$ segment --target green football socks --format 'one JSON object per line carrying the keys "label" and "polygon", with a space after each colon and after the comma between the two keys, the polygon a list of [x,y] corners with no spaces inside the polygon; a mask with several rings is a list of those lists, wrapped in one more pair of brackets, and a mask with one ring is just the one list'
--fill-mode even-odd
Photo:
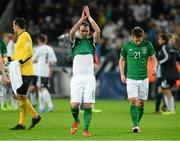
{"label": "green football socks", "polygon": [[144,113],[144,108],[142,107],[138,107],[139,109],[139,123]]}
{"label": "green football socks", "polygon": [[131,105],[130,109],[131,117],[133,124],[134,127],[139,125],[139,108],[137,106],[133,105]]}
{"label": "green football socks", "polygon": [[84,130],[88,130],[91,120],[92,116],[92,108],[85,108],[84,111]]}
{"label": "green football socks", "polygon": [[75,109],[71,108],[71,112],[73,116],[75,122],[79,122],[80,121],[78,116],[79,114],[79,108]]}

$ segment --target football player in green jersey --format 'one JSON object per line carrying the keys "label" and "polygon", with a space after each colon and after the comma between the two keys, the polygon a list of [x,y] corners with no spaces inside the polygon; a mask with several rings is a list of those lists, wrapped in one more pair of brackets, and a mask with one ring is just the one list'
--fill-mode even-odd
{"label": "football player in green jersey", "polygon": [[[86,5],[83,10],[82,15],[78,22],[73,26],[70,32],[70,40],[72,45],[73,67],[73,76],[70,83],[71,93],[71,110],[74,121],[71,129],[71,133],[74,134],[76,133],[80,122],[78,115],[79,113],[79,106],[83,98],[84,108],[84,125],[83,136],[90,136],[89,129],[88,131],[91,120],[92,114],[92,104],[95,103],[95,89],[96,83],[94,73],[94,61],[95,47],[95,43],[99,40],[100,36],[100,30],[98,26],[95,21],[94,21],[90,15],[89,9]],[[94,31],[93,35],[91,37],[90,32],[90,25],[91,25]],[[76,35],[77,31],[79,34],[78,38]],[[89,23],[86,21],[88,19]]]}
{"label": "football player in green jersey", "polygon": [[[153,46],[150,41],[143,40],[144,33],[143,29],[139,27],[135,27],[132,31],[132,41],[129,42],[124,44],[120,54],[119,66],[120,70],[121,80],[122,82],[127,84],[127,90],[128,98],[130,102],[131,106],[130,107],[130,111],[131,117],[133,124],[132,132],[135,133],[139,133],[140,131],[139,127],[139,123],[143,115],[144,111],[144,104],[148,97],[148,87],[149,83],[148,82],[148,78],[147,65],[148,57],[151,57],[152,61],[153,72],[155,75],[157,66],[157,61],[155,56],[155,52]],[[127,80],[124,71],[125,64],[127,61]]]}

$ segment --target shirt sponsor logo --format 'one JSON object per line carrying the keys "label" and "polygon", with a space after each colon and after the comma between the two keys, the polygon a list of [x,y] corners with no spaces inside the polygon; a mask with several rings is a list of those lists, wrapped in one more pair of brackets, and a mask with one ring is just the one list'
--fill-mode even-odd
{"label": "shirt sponsor logo", "polygon": [[147,47],[143,46],[142,49],[142,53],[145,54],[147,53]]}

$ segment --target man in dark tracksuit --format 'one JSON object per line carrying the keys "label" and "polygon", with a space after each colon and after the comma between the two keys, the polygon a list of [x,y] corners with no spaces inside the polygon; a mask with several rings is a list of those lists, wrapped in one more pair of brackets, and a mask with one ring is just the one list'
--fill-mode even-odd
{"label": "man in dark tracksuit", "polygon": [[163,34],[161,35],[160,35],[158,39],[158,43],[161,47],[161,48],[158,54],[158,61],[160,68],[160,78],[158,90],[159,93],[163,93],[164,97],[168,112],[164,113],[167,114],[173,114],[175,113],[174,102],[174,98],[171,92],[171,88],[175,85],[175,83],[179,76],[178,71],[176,67],[176,61],[179,61],[179,51],[175,48],[171,48],[168,44],[168,36]]}

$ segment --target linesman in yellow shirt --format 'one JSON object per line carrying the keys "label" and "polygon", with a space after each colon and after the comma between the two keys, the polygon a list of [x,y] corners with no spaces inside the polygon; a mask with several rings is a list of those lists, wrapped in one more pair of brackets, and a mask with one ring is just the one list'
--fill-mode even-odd
{"label": "linesman in yellow shirt", "polygon": [[20,116],[19,123],[14,127],[9,129],[12,130],[22,130],[26,129],[26,116],[29,112],[32,118],[32,122],[29,128],[30,129],[34,127],[35,127],[35,125],[39,123],[41,119],[41,117],[32,106],[26,95],[32,79],[33,77],[33,69],[32,58],[33,54],[32,47],[32,40],[29,33],[26,30],[26,22],[24,18],[16,18],[13,22],[13,29],[16,34],[17,34],[18,38],[14,48],[14,53],[12,56],[8,57],[8,61],[19,61],[21,68],[21,72],[23,83],[21,87],[17,89],[17,95],[14,97],[17,99],[19,106],[20,112]]}

